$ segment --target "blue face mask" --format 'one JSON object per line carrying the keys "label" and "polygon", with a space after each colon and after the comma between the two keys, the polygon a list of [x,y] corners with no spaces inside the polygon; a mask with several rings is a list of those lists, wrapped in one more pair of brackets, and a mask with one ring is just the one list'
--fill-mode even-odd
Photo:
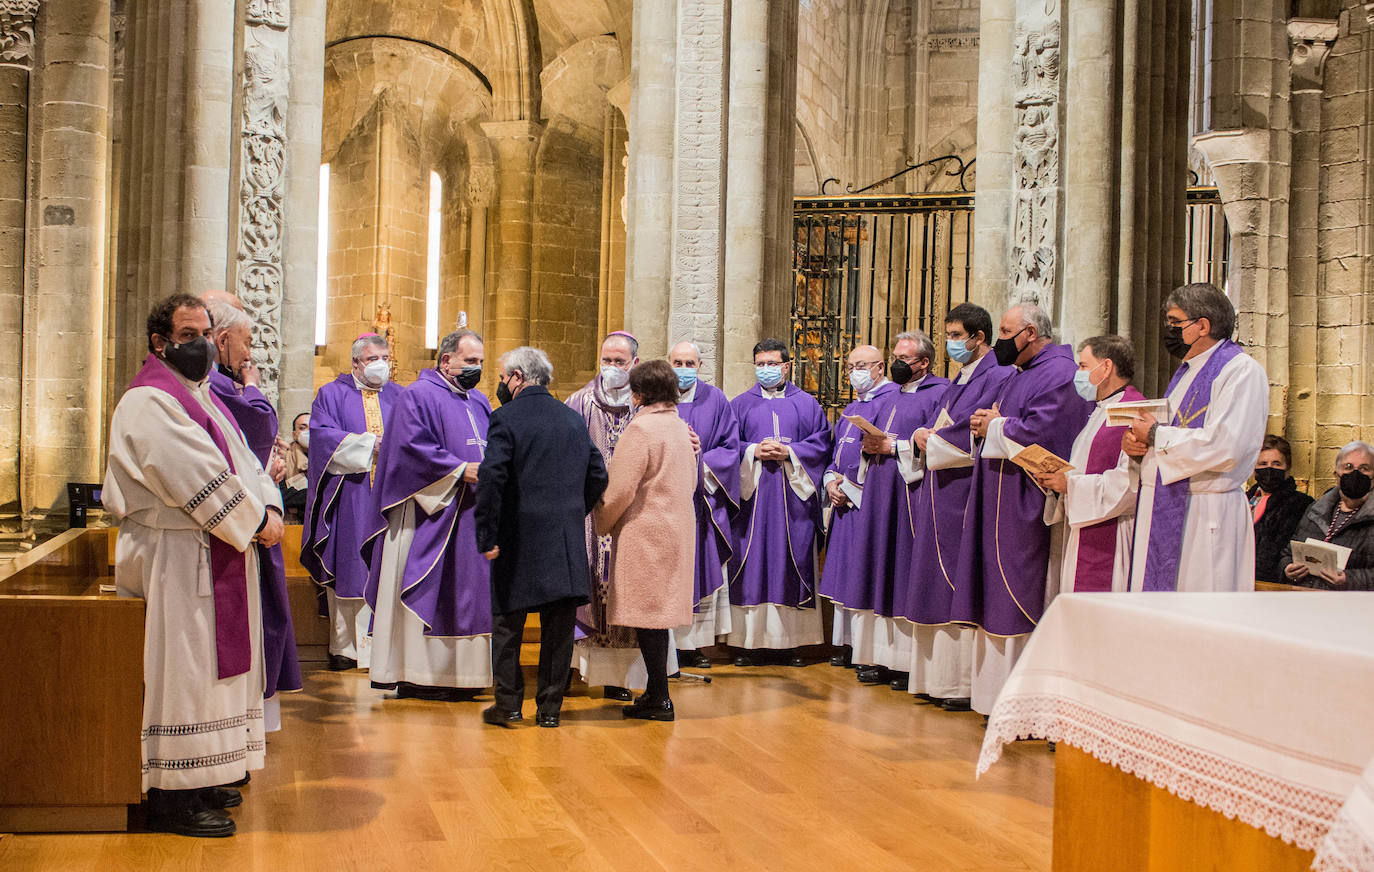
{"label": "blue face mask", "polygon": [[680,391],[687,391],[697,382],[697,370],[693,367],[674,367],[674,371],[677,377],[678,384]]}
{"label": "blue face mask", "polygon": [[1074,375],[1074,387],[1080,397],[1089,402],[1097,402],[1097,387],[1092,384],[1090,380],[1090,372],[1086,370],[1077,370]]}
{"label": "blue face mask", "polygon": [[774,388],[782,382],[782,368],[778,365],[769,365],[767,366],[756,366],[756,378],[759,384],[766,388]]}
{"label": "blue face mask", "polygon": [[973,356],[973,352],[967,348],[965,340],[946,339],[947,353],[950,358],[961,365],[969,362]]}

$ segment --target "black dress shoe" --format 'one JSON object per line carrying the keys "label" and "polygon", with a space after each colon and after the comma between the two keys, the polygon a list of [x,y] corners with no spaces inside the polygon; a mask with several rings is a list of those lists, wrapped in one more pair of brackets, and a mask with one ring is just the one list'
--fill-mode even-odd
{"label": "black dress shoe", "polygon": [[523,720],[522,713],[518,710],[511,711],[500,709],[497,705],[492,705],[482,711],[482,720],[489,725],[508,727]]}
{"label": "black dress shoe", "polygon": [[199,789],[199,800],[202,806],[208,809],[222,810],[239,806],[243,803],[242,795],[238,789],[216,786]]}
{"label": "black dress shoe", "polygon": [[786,665],[790,667],[799,668],[804,667],[808,665],[807,661],[799,655],[794,654],[787,658]]}
{"label": "black dress shoe", "polygon": [[926,693],[917,693],[913,695],[917,700],[927,702],[938,706],[942,700],[941,700]]}
{"label": "black dress shoe", "polygon": [[167,832],[192,837],[220,838],[234,835],[236,828],[234,822],[225,812],[205,807],[200,798],[201,791],[194,789],[169,791],[154,789],[149,791],[145,827],[153,832]]}
{"label": "black dress shoe", "polygon": [[939,704],[944,711],[961,712],[971,711],[971,698],[951,698],[942,700]]}
{"label": "black dress shoe", "polygon": [[708,669],[712,667],[712,662],[710,658],[700,651],[688,652],[685,660],[680,657],[679,664],[687,668],[700,669]]}
{"label": "black dress shoe", "polygon": [[873,685],[887,683],[889,680],[889,672],[885,667],[877,666],[865,666],[860,668],[856,675],[859,682],[866,685]]}
{"label": "black dress shoe", "polygon": [[631,691],[626,688],[618,686],[605,686],[603,692],[603,698],[608,699],[627,702],[633,699]]}
{"label": "black dress shoe", "polygon": [[219,786],[233,788],[240,788],[249,784],[251,780],[251,773],[246,772],[242,778],[232,782]]}
{"label": "black dress shoe", "polygon": [[456,688],[421,685],[405,682],[398,682],[397,691],[398,698],[448,702],[466,702],[475,700],[480,691],[470,688]]}
{"label": "black dress shoe", "polygon": [[742,654],[734,657],[732,662],[735,667],[749,667],[753,666],[755,661],[752,656]]}
{"label": "black dress shoe", "polygon": [[622,709],[622,717],[629,719],[638,719],[669,722],[675,720],[675,711],[671,699],[655,700],[647,700],[642,696],[635,703]]}
{"label": "black dress shoe", "polygon": [[831,657],[829,661],[831,666],[839,668],[848,668],[851,664],[850,655],[848,651]]}
{"label": "black dress shoe", "polygon": [[340,655],[330,654],[328,658],[328,668],[332,671],[344,671],[356,669],[358,665],[355,659]]}
{"label": "black dress shoe", "polygon": [[889,685],[893,690],[902,691],[908,690],[909,684],[909,673],[903,672],[890,672],[890,678]]}
{"label": "black dress shoe", "polygon": [[543,728],[558,728],[560,725],[560,714],[555,712],[539,712],[536,717],[537,726]]}

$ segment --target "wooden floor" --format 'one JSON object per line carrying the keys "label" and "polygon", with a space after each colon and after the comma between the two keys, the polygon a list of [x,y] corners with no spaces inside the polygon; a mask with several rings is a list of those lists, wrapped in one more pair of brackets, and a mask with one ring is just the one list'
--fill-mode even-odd
{"label": "wooden floor", "polygon": [[270,736],[267,769],[256,773],[235,816],[240,833],[232,839],[207,840],[148,833],[0,837],[0,870],[132,870],[450,870],[789,870],[1049,870],[1054,758],[1043,743],[1019,743],[980,781],[972,777],[982,732],[980,715],[945,713],[890,689],[858,686],[851,671],[821,663],[804,668],[717,666],[711,685],[673,683],[679,718],[674,725],[622,720],[617,703],[587,696],[584,688],[566,702],[560,730],[536,729],[528,701],[526,725],[508,731],[482,725],[478,713],[490,700],[459,704],[403,700],[369,689],[366,673],[312,672],[304,692],[284,698],[284,730]]}

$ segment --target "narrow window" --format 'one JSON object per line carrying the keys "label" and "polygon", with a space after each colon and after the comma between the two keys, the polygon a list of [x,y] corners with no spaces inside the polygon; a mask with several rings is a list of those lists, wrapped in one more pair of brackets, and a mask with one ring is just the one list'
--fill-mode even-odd
{"label": "narrow window", "polygon": [[320,168],[318,219],[316,309],[315,332],[315,346],[326,345],[327,319],[329,231],[329,194],[330,168],[328,163],[323,163]]}
{"label": "narrow window", "polygon": [[439,303],[442,182],[437,172],[430,173],[428,226],[425,325],[425,340],[427,349],[437,349],[439,342]]}

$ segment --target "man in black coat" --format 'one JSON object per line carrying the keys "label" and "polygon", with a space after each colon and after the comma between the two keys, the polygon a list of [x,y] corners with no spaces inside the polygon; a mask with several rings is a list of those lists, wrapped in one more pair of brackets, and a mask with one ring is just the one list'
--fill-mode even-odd
{"label": "man in black coat", "polygon": [[495,704],[482,712],[485,723],[506,726],[521,720],[525,686],[518,658],[527,614],[535,610],[540,614],[541,637],[536,698],[538,726],[556,728],[571,664],[576,609],[590,600],[590,579],[584,540],[584,521],[607,487],[607,470],[580,417],[547,391],[553,369],[547,356],[536,348],[520,347],[501,356],[497,398],[502,404],[491,416],[485,455],[479,471],[475,511],[477,546],[491,562],[493,623],[492,646]]}

